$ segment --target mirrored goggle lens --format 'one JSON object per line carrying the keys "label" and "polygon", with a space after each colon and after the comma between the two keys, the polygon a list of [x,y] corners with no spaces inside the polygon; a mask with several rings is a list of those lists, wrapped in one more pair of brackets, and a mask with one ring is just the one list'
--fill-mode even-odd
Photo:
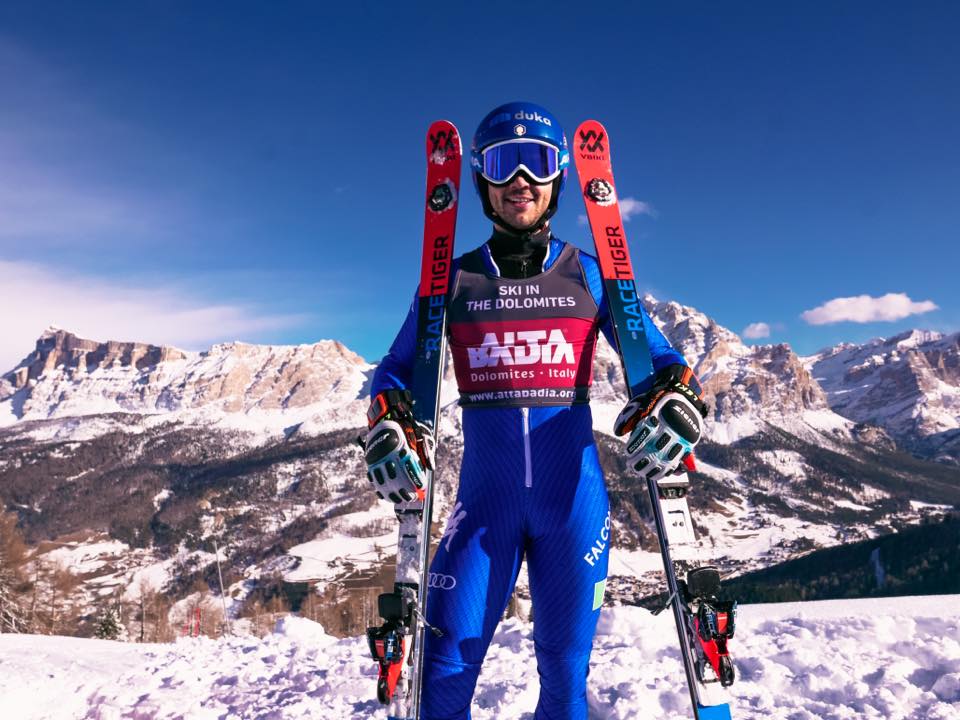
{"label": "mirrored goggle lens", "polygon": [[483,175],[489,181],[495,183],[506,183],[522,166],[537,182],[548,182],[558,175],[559,153],[555,147],[544,143],[515,141],[493,146],[483,151],[484,168]]}

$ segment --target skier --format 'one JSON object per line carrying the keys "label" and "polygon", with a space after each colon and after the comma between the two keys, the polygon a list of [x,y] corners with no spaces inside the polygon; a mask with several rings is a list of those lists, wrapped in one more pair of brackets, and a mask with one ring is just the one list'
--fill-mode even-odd
{"label": "skier", "polygon": [[[588,397],[598,330],[615,344],[597,259],[556,238],[549,227],[566,181],[569,154],[565,135],[555,115],[535,104],[515,101],[496,108],[483,119],[473,139],[471,164],[474,184],[494,231],[487,242],[453,261],[448,298],[448,333],[463,412],[464,452],[458,492],[430,570],[427,621],[444,634],[426,634],[421,712],[423,720],[466,719],[485,652],[512,593],[522,560],[526,558],[534,613],[534,641],[541,687],[535,720],[585,719],[588,664],[606,582],[610,528],[608,499],[594,441]],[[411,419],[409,387],[415,353],[416,316],[412,310],[374,375],[367,441],[367,463],[381,468],[377,493],[396,502],[422,492],[422,466],[433,467],[433,440],[428,429]],[[646,474],[665,476],[682,470],[699,438],[659,411],[667,406],[706,416],[700,383],[644,312],[643,323],[656,368],[641,394],[628,403],[616,421],[616,434],[632,434],[627,444],[630,465]],[[655,431],[670,439],[657,450],[637,438]]]}

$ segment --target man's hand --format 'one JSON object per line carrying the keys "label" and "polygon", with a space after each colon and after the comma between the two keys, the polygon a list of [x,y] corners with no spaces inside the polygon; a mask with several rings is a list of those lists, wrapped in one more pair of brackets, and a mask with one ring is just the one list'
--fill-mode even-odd
{"label": "man's hand", "polygon": [[630,400],[619,414],[615,424],[615,434],[619,436],[630,433],[627,445],[628,463],[645,478],[661,478],[674,473],[695,469],[693,461],[693,449],[701,437],[701,420],[707,416],[708,407],[700,398],[701,388],[698,380],[688,367],[679,364],[669,366],[658,372],[651,390]]}
{"label": "man's hand", "polygon": [[409,390],[386,390],[374,398],[368,411],[368,422],[370,429],[366,435],[358,439],[364,449],[369,481],[379,497],[397,503],[424,498],[427,471],[434,468],[434,440],[429,428],[415,420],[412,413],[412,398]]}

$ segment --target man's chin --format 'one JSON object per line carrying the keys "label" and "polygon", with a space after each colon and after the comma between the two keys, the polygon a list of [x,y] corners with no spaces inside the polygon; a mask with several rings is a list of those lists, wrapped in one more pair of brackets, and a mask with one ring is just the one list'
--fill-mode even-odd
{"label": "man's chin", "polygon": [[532,229],[536,225],[539,218],[532,219],[520,217],[514,217],[516,218],[507,219],[511,226],[518,230],[524,231]]}

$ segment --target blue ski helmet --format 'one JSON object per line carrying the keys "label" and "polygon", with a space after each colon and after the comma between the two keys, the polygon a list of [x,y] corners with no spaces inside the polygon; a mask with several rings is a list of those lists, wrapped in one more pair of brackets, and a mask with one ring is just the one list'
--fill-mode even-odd
{"label": "blue ski helmet", "polygon": [[553,182],[553,191],[550,204],[538,223],[539,227],[555,213],[565,183],[570,159],[566,137],[557,118],[542,106],[527,102],[511,102],[495,108],[481,121],[473,138],[471,157],[471,172],[474,185],[480,197],[485,215],[495,222],[503,223],[490,204],[487,188],[488,184],[507,184],[519,172],[524,172],[535,183]]}

